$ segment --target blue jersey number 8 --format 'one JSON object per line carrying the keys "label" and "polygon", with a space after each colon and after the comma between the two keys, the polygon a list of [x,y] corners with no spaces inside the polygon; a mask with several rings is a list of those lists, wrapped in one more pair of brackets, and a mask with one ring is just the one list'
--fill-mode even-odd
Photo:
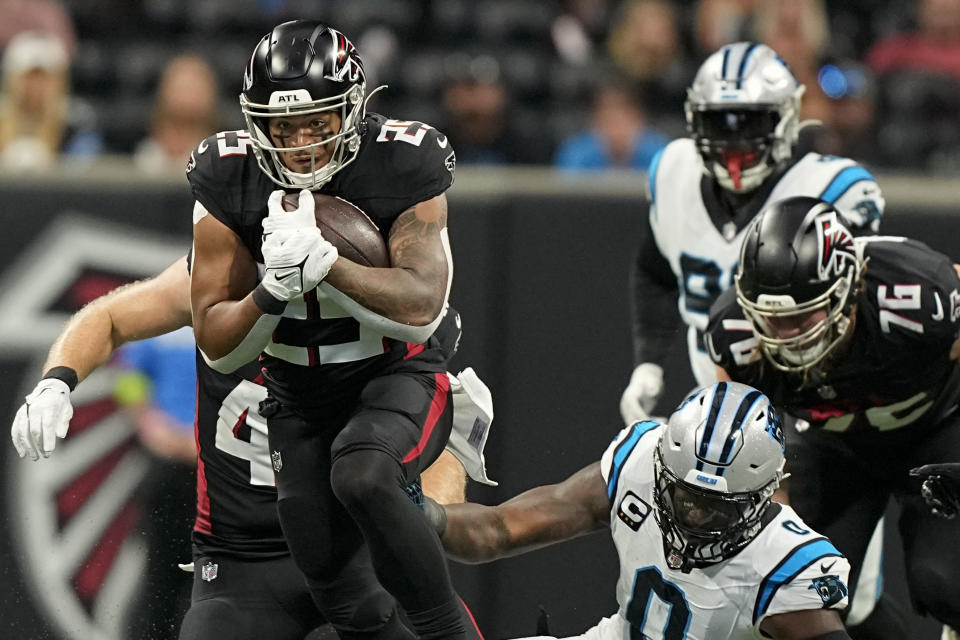
{"label": "blue jersey number 8", "polygon": [[[687,604],[684,592],[674,584],[665,580],[659,570],[654,567],[647,567],[636,570],[631,599],[627,607],[626,617],[631,626],[631,640],[643,640],[650,638],[657,640],[685,640],[690,618],[690,610]],[[665,604],[667,609],[667,614],[651,615],[651,608],[656,606],[662,611]]]}

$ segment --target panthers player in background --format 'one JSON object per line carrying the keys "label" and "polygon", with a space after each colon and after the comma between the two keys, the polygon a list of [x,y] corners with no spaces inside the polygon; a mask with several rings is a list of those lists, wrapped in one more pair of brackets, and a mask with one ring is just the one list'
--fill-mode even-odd
{"label": "panthers player in background", "polygon": [[[268,421],[269,445],[277,480],[280,521],[294,560],[306,576],[320,610],[336,625],[348,625],[359,614],[392,617],[392,600],[351,593],[339,584],[364,578],[376,584],[360,550],[368,547],[378,581],[401,603],[416,634],[424,640],[464,638],[465,631],[441,546],[404,488],[443,451],[452,426],[452,408],[445,350],[431,337],[445,314],[452,276],[445,191],[453,182],[455,156],[446,137],[424,123],[395,120],[366,112],[368,97],[362,60],[350,40],[334,28],[316,21],[297,20],[278,25],[258,43],[246,66],[240,100],[248,130],[216,134],[202,142],[193,155],[187,174],[195,198],[192,309],[197,344],[213,368],[228,372],[260,354],[268,397],[260,409]],[[311,189],[343,198],[363,209],[380,228],[388,244],[392,267],[372,269],[341,258],[316,227]],[[298,210],[287,213],[280,203],[284,191],[300,193]]]}
{"label": "panthers player in background", "polygon": [[651,415],[663,389],[663,369],[668,349],[679,327],[673,307],[677,306],[686,328],[690,367],[699,386],[715,381],[713,366],[703,347],[702,336],[712,302],[731,285],[746,227],[765,204],[791,195],[817,196],[835,205],[854,234],[876,234],[885,203],[877,183],[868,171],[849,158],[797,152],[803,87],[773,50],[762,44],[742,42],[726,45],[705,59],[689,89],[684,112],[690,136],[673,141],[652,160],[649,172],[649,224],[631,271],[634,371],[619,403],[626,425]]}
{"label": "panthers player in background", "polygon": [[[193,534],[194,583],[191,606],[181,625],[180,640],[205,640],[217,634],[235,640],[300,640],[324,622],[284,541],[276,511],[276,492],[263,419],[258,408],[267,395],[256,360],[230,374],[216,373],[197,355],[198,400],[196,434],[198,448],[197,513]],[[52,347],[45,366],[46,373],[17,414],[10,434],[21,458],[28,454],[35,460],[51,455],[58,437],[66,436],[72,411],[70,391],[126,342],[164,334],[191,324],[187,260],[179,260],[155,277],[122,287],[90,303],[71,318]],[[447,451],[421,476],[425,493],[442,503],[464,501],[464,474],[459,462]],[[447,347],[454,349],[459,335],[454,310],[438,331]],[[462,614],[471,638],[481,638],[465,605]],[[344,638],[378,638],[380,632],[344,634]],[[456,404],[459,411],[470,403]]]}
{"label": "panthers player in background", "polygon": [[621,561],[617,593],[619,610],[579,637],[594,640],[621,640],[625,638],[712,640],[760,638],[839,640],[848,638],[837,610],[846,606],[848,563],[832,543],[805,524],[790,507],[770,500],[783,475],[784,453],[780,418],[765,395],[747,386],[723,381],[694,393],[675,410],[666,424],[644,420],[622,430],[599,460],[558,484],[534,488],[495,507],[467,503],[440,507],[429,503],[427,509],[449,554],[464,562],[480,562],[513,555],[609,527]]}
{"label": "panthers player in background", "polygon": [[835,207],[816,198],[794,197],[774,203],[748,228],[734,288],[725,292],[711,310],[706,346],[719,367],[718,376],[756,386],[796,422],[786,429],[790,503],[807,522],[830,537],[851,563],[855,583],[873,527],[892,495],[898,502],[909,592],[917,610],[955,628],[960,627],[960,520],[937,518],[922,502],[919,480],[909,477],[912,467],[960,460],[960,338],[960,278],[954,261],[918,242],[902,237],[853,237]]}

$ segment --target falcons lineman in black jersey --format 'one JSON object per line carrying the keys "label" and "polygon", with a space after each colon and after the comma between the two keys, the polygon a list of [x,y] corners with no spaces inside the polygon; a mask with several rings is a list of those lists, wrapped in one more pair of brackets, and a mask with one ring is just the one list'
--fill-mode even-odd
{"label": "falcons lineman in black jersey", "polygon": [[[247,66],[240,101],[247,123],[246,131],[221,133],[202,142],[193,155],[187,173],[195,197],[192,299],[195,334],[204,358],[218,371],[230,371],[262,350],[263,377],[269,396],[260,407],[269,424],[269,447],[278,489],[278,508],[284,536],[321,609],[343,638],[376,630],[385,638],[401,637],[393,602],[378,591],[377,579],[402,605],[414,630],[421,638],[464,638],[465,632],[443,554],[430,527],[406,495],[406,486],[442,452],[452,425],[452,406],[445,351],[433,336],[446,308],[452,270],[446,226],[446,189],[452,184],[455,158],[446,137],[424,123],[393,120],[365,112],[367,97],[363,65],[355,48],[341,32],[315,21],[281,23],[259,42]],[[311,190],[341,197],[362,208],[380,228],[390,248],[391,268],[365,268],[340,257],[315,226],[312,197],[301,191],[298,211],[283,212],[277,187],[287,190]]]}
{"label": "falcons lineman in black jersey", "polygon": [[782,200],[768,207],[748,229],[734,288],[725,292],[711,310],[705,346],[725,377],[757,387],[794,420],[795,427],[786,429],[790,503],[807,522],[830,537],[858,572],[873,528],[892,494],[901,506],[900,524],[911,596],[918,610],[956,628],[960,622],[960,587],[955,578],[960,570],[960,521],[939,519],[924,508],[917,480],[908,471],[917,465],[960,460],[960,378],[958,330],[960,326],[960,279],[954,261],[918,242],[902,237],[853,238],[832,206],[814,198],[799,197]]}

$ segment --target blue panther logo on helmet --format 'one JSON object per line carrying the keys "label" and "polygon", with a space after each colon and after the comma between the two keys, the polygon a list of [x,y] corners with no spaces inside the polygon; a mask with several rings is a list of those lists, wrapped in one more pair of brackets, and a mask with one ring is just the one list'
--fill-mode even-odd
{"label": "blue panther logo on helmet", "polygon": [[781,448],[785,450],[785,440],[782,428],[782,420],[778,412],[776,412],[771,405],[768,410],[768,418],[765,430],[773,439],[777,441]]}

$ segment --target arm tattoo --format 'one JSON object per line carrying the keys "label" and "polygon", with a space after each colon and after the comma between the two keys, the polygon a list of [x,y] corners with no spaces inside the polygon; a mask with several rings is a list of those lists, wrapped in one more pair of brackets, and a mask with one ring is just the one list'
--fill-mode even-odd
{"label": "arm tattoo", "polygon": [[439,232],[446,226],[447,218],[447,205],[445,197],[442,201],[442,210],[436,215],[431,211],[416,207],[407,210],[397,218],[392,227],[390,233],[391,260],[393,265],[404,265],[415,266],[423,262],[425,256],[429,256],[434,248],[430,246],[430,238],[438,236]]}
{"label": "arm tattoo", "polygon": [[351,277],[331,282],[337,289],[368,309],[398,321],[413,324],[428,324],[438,314],[438,306],[445,296],[447,283],[447,259],[442,237],[446,226],[447,214],[445,198],[439,197],[406,210],[394,221],[390,231],[389,243],[392,269],[354,270]]}

